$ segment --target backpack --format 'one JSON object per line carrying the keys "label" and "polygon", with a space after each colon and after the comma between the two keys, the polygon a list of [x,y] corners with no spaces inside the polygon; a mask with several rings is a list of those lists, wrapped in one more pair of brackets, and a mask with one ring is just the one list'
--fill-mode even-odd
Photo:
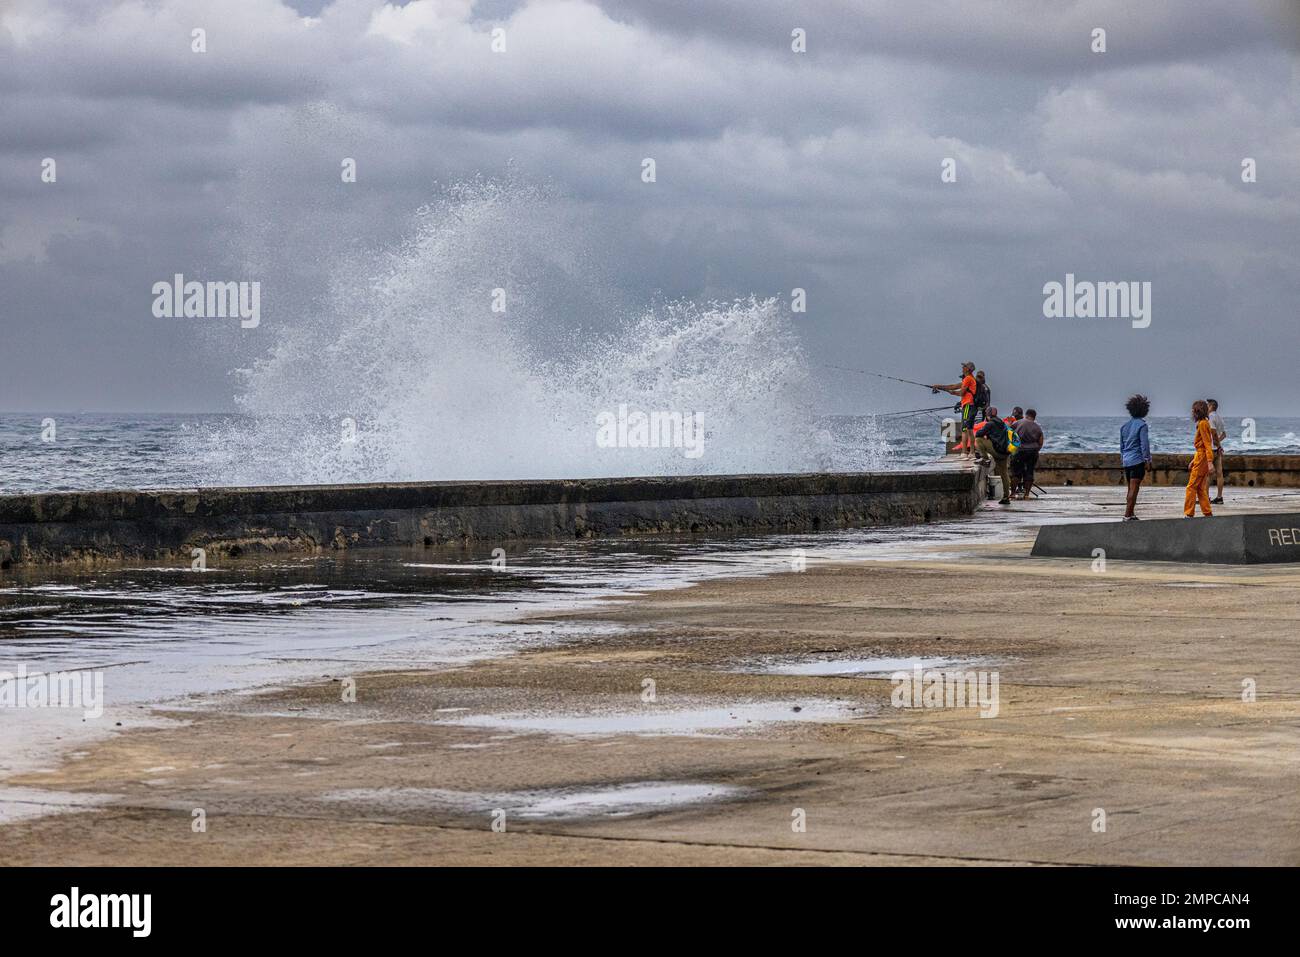
{"label": "backpack", "polygon": [[1008,454],[1013,455],[1017,454],[1021,444],[1019,435],[1013,427],[1007,427],[1007,438]]}
{"label": "backpack", "polygon": [[1010,446],[1012,431],[1001,419],[989,418],[983,432],[989,439],[994,451],[1000,456],[1011,454],[1009,450]]}
{"label": "backpack", "polygon": [[977,383],[974,399],[974,403],[977,408],[985,408],[989,405],[991,398],[991,391],[986,382],[982,383]]}

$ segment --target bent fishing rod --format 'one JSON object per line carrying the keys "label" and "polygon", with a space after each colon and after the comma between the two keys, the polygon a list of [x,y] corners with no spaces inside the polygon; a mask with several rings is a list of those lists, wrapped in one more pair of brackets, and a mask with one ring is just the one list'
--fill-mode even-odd
{"label": "bent fishing rod", "polygon": [[933,385],[929,383],[925,383],[889,375],[864,370],[856,369],[823,363],[820,363],[823,367],[886,379],[933,389]]}
{"label": "bent fishing rod", "polygon": [[893,417],[914,416],[924,414],[931,414],[943,411],[951,411],[951,404],[942,406],[922,409],[905,410],[896,412],[876,413],[864,413],[867,415],[877,417]]}

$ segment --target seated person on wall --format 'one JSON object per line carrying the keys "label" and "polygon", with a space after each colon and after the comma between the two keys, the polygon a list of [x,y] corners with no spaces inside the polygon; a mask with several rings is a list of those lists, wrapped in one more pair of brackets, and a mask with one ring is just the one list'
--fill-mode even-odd
{"label": "seated person on wall", "polygon": [[1007,425],[999,418],[995,407],[988,407],[987,417],[976,441],[976,450],[992,461],[1002,485],[1002,497],[998,504],[1010,505],[1011,484],[1008,472],[1008,464],[1010,456],[1010,444]]}

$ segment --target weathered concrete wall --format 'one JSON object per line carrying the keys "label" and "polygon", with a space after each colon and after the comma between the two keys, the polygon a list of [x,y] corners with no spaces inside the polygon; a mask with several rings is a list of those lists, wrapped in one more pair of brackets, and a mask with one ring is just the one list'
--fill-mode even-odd
{"label": "weathered concrete wall", "polygon": [[[1061,453],[1045,452],[1040,455],[1036,476],[1039,485],[1124,485],[1119,453]],[[1229,455],[1224,457],[1225,485],[1256,487],[1300,487],[1300,456],[1272,455]],[[1190,450],[1185,454],[1156,454],[1153,458],[1154,470],[1147,475],[1144,484],[1161,485],[1185,485],[1188,480],[1188,464],[1192,456]]]}
{"label": "weathered concrete wall", "polygon": [[222,556],[379,546],[431,546],[452,543],[675,533],[755,533],[925,522],[972,512],[981,499],[982,483],[975,471],[949,466],[909,472],[637,478],[506,482],[419,483],[43,494],[0,497],[0,565],[87,562],[132,558],[189,560],[194,547]]}
{"label": "weathered concrete wall", "polygon": [[1093,522],[1042,526],[1038,532],[1032,553],[1036,557],[1094,558],[1096,549],[1103,549],[1107,560],[1131,560],[1229,564],[1294,563],[1300,560],[1300,513],[1252,513],[1197,519],[1163,519],[1134,522]]}

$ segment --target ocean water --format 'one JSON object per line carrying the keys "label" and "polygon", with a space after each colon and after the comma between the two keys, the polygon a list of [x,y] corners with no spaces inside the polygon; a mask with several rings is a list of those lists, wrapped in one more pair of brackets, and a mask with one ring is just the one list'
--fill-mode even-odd
{"label": "ocean water", "polygon": [[[258,456],[251,451],[252,436],[268,436],[260,420],[248,414],[53,414],[0,414],[0,494],[33,492],[206,487],[239,484],[276,484],[328,481],[319,471],[287,472],[274,444]],[[904,469],[928,462],[943,454],[940,417],[825,416],[813,421],[820,440],[816,449],[795,450],[778,456],[782,471]],[[401,471],[358,455],[356,465],[336,477],[345,481],[480,479],[494,477],[539,478],[660,474],[661,450],[597,448],[595,417],[584,425],[591,452],[533,468],[516,460],[495,471],[489,454],[472,454],[461,471],[453,459],[425,472],[415,465]],[[1122,417],[1040,417],[1051,451],[1116,451]],[[1300,455],[1300,417],[1256,418],[1254,442],[1246,442],[1240,422],[1229,419],[1228,450]],[[1191,454],[1191,423],[1176,418],[1149,418],[1154,451]],[[341,425],[337,418],[322,416],[297,420],[293,430],[314,438],[294,440],[304,444],[341,443]],[[220,462],[195,452],[238,435],[251,444],[249,458],[238,468],[225,469]],[[692,470],[717,473],[744,462],[713,462],[707,437],[702,455],[694,461],[679,455],[678,475]],[[277,428],[289,433],[288,419],[280,419]]]}

